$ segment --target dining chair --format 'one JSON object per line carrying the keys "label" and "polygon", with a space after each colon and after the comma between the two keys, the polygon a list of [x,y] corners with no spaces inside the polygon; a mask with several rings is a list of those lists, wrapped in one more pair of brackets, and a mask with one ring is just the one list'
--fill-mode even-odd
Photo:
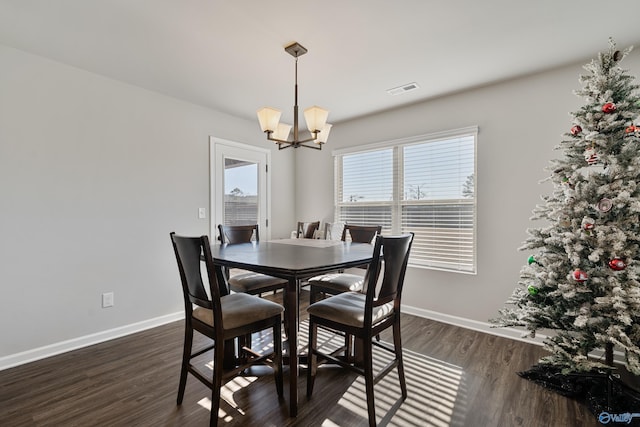
{"label": "dining chair", "polygon": [[320,226],[320,221],[314,222],[297,222],[297,237],[302,238],[313,239]]}
{"label": "dining chair", "polygon": [[[319,363],[337,364],[364,376],[369,425],[376,426],[374,385],[396,367],[399,378],[402,400],[406,400],[407,392],[402,354],[400,319],[401,297],[406,269],[413,238],[413,233],[401,236],[377,236],[374,244],[373,257],[365,274],[366,292],[347,292],[324,299],[311,305],[307,309],[309,316],[309,339],[307,381],[307,397],[311,399]],[[353,336],[362,343],[361,360],[351,358],[346,347],[327,353],[318,348],[317,337],[318,327]],[[393,354],[393,360],[374,374],[373,367],[373,345]],[[393,347],[383,342],[374,341],[373,337],[392,327],[393,337]],[[344,352],[344,357],[340,357],[340,352]],[[381,253],[383,262],[379,262]]]}
{"label": "dining chair", "polygon": [[[320,294],[327,294],[336,295],[345,292],[362,290],[364,282],[364,277],[358,274],[346,273],[341,272],[337,273],[332,273],[315,276],[308,280],[310,287],[310,305],[318,300]],[[352,242],[361,243],[371,243],[376,236],[380,234],[382,226],[366,226],[349,224],[345,224],[342,233],[341,240],[346,241],[348,237]]]}
{"label": "dining chair", "polygon": [[[229,286],[232,291],[246,293],[253,295],[258,295],[268,292],[283,289],[287,284],[286,280],[259,273],[244,271],[230,276],[230,272],[227,268],[225,271],[227,276]],[[250,243],[252,241],[259,241],[259,231],[258,224],[250,225],[243,225],[227,226],[220,224],[218,226],[220,242],[228,244]]]}
{"label": "dining chair", "polygon": [[[208,236],[194,237],[178,236],[173,231],[170,235],[176,257],[182,285],[185,311],[185,333],[177,402],[181,406],[184,396],[187,378],[189,373],[212,390],[211,403],[210,426],[217,426],[221,387],[228,380],[238,375],[250,366],[270,360],[274,371],[277,395],[282,397],[283,391],[281,318],[284,308],[279,304],[254,296],[242,293],[230,294],[226,291],[225,277],[220,268],[214,267]],[[239,366],[234,365],[232,369],[223,369],[225,354],[233,354],[233,349],[225,347],[233,345],[234,339],[269,329],[273,332],[273,351],[266,353],[256,353],[250,347],[250,343],[241,349],[238,360],[244,362]],[[213,349],[213,375],[211,379],[192,363],[192,359]],[[194,351],[193,346],[194,330],[214,341],[212,344]],[[208,283],[208,294],[203,280],[202,263],[202,255],[206,269],[206,275]]]}

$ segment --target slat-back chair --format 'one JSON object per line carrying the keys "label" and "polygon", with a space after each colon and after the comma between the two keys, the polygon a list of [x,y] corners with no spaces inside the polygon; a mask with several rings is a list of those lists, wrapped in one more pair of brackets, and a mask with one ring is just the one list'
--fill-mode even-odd
{"label": "slat-back chair", "polygon": [[[236,376],[250,366],[270,360],[274,371],[277,395],[283,396],[281,325],[282,306],[262,298],[242,293],[228,294],[224,275],[221,269],[214,266],[208,236],[194,237],[177,236],[173,231],[170,235],[178,266],[182,285],[185,313],[185,330],[183,352],[177,400],[177,404],[181,405],[184,397],[187,378],[189,373],[212,390],[211,405],[210,426],[217,426],[220,397],[220,390],[226,380]],[[247,347],[240,349],[243,353],[239,360],[246,362],[227,371],[223,369],[225,353],[233,355],[233,350],[224,348],[228,345],[232,345],[234,339],[269,329],[273,332],[273,351],[261,354],[254,351]],[[192,359],[213,349],[213,377],[204,373],[192,363]],[[194,330],[213,340],[213,344],[194,351],[193,346]],[[203,256],[206,269],[209,295],[206,291],[201,270]]]}
{"label": "slat-back chair", "polygon": [[[309,348],[308,352],[309,364],[307,375],[307,396],[311,398],[317,373],[318,362],[337,364],[364,376],[366,393],[369,425],[376,426],[374,385],[383,377],[397,367],[402,399],[406,399],[407,393],[403,362],[400,329],[400,319],[401,297],[407,264],[413,237],[412,233],[407,235],[390,237],[376,236],[372,260],[365,275],[367,284],[366,293],[356,292],[347,292],[333,296],[310,305],[307,309],[309,316]],[[348,348],[343,347],[328,354],[317,347],[317,330],[319,326],[334,331],[338,331],[362,341],[362,361],[351,359]],[[374,345],[393,354],[393,360],[374,375],[373,366],[373,349]],[[393,328],[393,347],[372,339],[388,328]],[[381,252],[383,263],[379,261]],[[382,281],[377,281],[382,273]],[[344,357],[339,356],[344,350]]]}

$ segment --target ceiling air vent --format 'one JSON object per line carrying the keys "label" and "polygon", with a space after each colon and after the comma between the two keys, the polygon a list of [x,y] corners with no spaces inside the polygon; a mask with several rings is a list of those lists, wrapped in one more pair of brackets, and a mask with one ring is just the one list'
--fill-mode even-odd
{"label": "ceiling air vent", "polygon": [[389,89],[386,91],[391,95],[397,95],[415,90],[419,88],[419,86],[417,83],[413,82],[414,83],[409,83],[395,88]]}

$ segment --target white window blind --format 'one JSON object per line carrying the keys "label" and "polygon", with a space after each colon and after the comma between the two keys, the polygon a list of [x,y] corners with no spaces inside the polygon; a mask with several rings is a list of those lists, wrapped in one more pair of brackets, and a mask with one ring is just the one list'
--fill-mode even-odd
{"label": "white window blind", "polygon": [[382,225],[382,233],[390,233],[392,229],[392,217],[394,184],[394,152],[393,148],[379,150],[354,154],[341,157],[340,169],[341,173],[336,182],[340,182],[337,188],[337,197],[339,210],[336,220],[359,225]]}
{"label": "white window blind", "polygon": [[350,150],[335,152],[336,188],[336,220],[363,225],[381,225],[383,235],[415,232],[410,261],[410,265],[472,273],[476,273],[476,208],[475,185],[477,127],[462,130],[413,138],[368,146],[360,151]]}

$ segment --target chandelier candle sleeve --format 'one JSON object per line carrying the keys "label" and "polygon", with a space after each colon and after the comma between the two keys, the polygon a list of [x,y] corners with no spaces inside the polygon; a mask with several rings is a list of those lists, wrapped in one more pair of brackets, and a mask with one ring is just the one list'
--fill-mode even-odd
{"label": "chandelier candle sleeve", "polygon": [[318,133],[317,138],[318,139],[314,142],[317,144],[323,144],[327,142],[328,136],[331,129],[332,125],[327,123],[322,130]]}
{"label": "chandelier candle sleeve", "polygon": [[320,132],[324,127],[326,123],[328,116],[328,111],[322,108],[317,106],[313,106],[308,108],[304,110],[305,121],[306,121],[309,132],[314,133]]}
{"label": "chandelier candle sleeve", "polygon": [[290,125],[285,124],[281,123],[277,123],[277,127],[273,133],[273,138],[279,140],[287,140],[289,136],[292,126]]}
{"label": "chandelier candle sleeve", "polygon": [[281,111],[270,107],[264,107],[257,112],[258,117],[260,126],[263,132],[276,132],[280,119],[281,115]]}

